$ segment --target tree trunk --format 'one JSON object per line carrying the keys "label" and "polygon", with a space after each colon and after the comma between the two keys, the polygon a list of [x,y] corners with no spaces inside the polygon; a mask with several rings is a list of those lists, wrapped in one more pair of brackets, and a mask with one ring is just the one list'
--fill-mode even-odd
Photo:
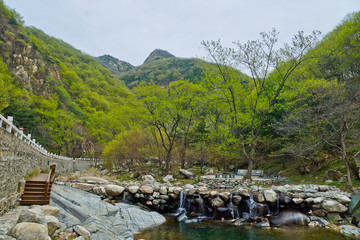
{"label": "tree trunk", "polygon": [[347,157],[347,152],[345,139],[346,137],[346,133],[342,133],[341,136],[341,141],[342,159],[344,164],[346,168],[347,176],[348,185],[352,188],[353,188],[351,176],[350,166],[349,165]]}
{"label": "tree trunk", "polygon": [[181,168],[185,169],[183,168],[185,168],[186,156],[186,148],[184,147],[179,147],[179,152],[181,163]]}
{"label": "tree trunk", "polygon": [[252,172],[254,164],[255,148],[256,148],[255,144],[253,144],[251,149],[248,160],[249,164],[248,162],[248,170],[246,176],[245,174],[245,179],[251,179]]}
{"label": "tree trunk", "polygon": [[171,151],[167,151],[166,159],[165,160],[166,170],[166,174],[168,174],[170,170],[170,165],[171,155]]}

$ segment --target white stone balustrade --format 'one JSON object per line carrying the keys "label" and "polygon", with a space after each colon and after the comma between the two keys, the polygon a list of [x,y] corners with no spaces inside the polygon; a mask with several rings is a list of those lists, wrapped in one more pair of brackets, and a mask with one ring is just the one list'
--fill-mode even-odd
{"label": "white stone balustrade", "polygon": [[53,153],[49,153],[46,149],[39,144],[36,143],[36,139],[31,139],[31,134],[25,135],[23,132],[23,130],[19,130],[13,123],[13,117],[9,116],[6,118],[0,114],[0,128],[5,128],[7,132],[8,132],[19,138],[22,141],[29,145],[43,154],[50,157],[62,160],[75,161],[93,161],[102,162],[103,160],[104,159],[86,158],[75,158],[63,156],[58,155]]}

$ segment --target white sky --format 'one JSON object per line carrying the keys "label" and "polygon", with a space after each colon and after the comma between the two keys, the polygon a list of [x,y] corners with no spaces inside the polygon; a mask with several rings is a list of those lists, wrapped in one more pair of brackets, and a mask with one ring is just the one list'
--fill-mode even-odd
{"label": "white sky", "polygon": [[164,49],[179,57],[193,57],[202,56],[206,53],[201,49],[200,41],[205,40],[214,40],[221,39],[224,45],[230,46],[233,41],[245,41],[259,38],[259,32],[268,31],[275,27],[280,33],[280,42],[288,42],[295,33],[300,30],[309,33],[314,30],[319,30],[325,34],[330,31],[349,13],[360,10],[360,0],[30,0],[5,0],[6,4],[20,13],[24,18],[26,25],[36,27],[50,35],[61,39],[75,47],[93,56],[108,54],[135,65],[141,65],[151,51],[157,48]]}

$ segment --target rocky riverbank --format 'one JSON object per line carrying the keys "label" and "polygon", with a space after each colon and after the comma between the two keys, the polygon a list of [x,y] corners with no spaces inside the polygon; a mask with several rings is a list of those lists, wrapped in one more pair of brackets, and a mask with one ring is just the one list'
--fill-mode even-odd
{"label": "rocky riverbank", "polygon": [[165,218],[158,213],[141,210],[139,207],[122,203],[110,204],[101,200],[98,196],[84,191],[65,186],[54,185],[51,198],[51,206],[33,206],[27,207],[21,206],[13,210],[0,219],[0,221],[3,225],[0,231],[0,239],[4,239],[8,240],[15,239],[34,240],[67,239],[86,240],[84,239],[99,240],[107,239],[126,240],[133,239],[133,235],[145,229],[159,225],[165,222]]}
{"label": "rocky riverbank", "polygon": [[[167,179],[162,183],[157,182],[151,175],[145,175],[140,182],[109,182],[100,178],[90,177],[84,177],[71,181],[59,183],[81,189],[98,195],[105,201],[116,205],[123,201],[134,204],[163,213],[177,213],[180,221],[194,222],[199,217],[209,217],[221,220],[234,220],[234,224],[250,224],[262,227],[289,225],[307,225],[315,227],[329,227],[350,235],[360,235],[359,229],[350,222],[357,223],[358,219],[349,213],[349,205],[351,201],[351,194],[343,191],[334,186],[320,185],[290,185],[263,187],[238,181],[231,189],[220,187],[212,182],[200,182],[196,184],[187,184],[183,186],[179,183],[172,183]],[[219,181],[220,186],[224,185],[224,181]]]}

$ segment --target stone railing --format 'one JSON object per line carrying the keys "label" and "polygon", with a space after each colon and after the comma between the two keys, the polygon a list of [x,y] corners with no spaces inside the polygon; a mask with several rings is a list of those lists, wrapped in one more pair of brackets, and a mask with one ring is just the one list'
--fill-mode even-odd
{"label": "stone railing", "polygon": [[0,128],[4,128],[8,132],[19,138],[19,139],[38,151],[43,154],[49,157],[62,160],[66,160],[85,161],[91,161],[102,162],[103,160],[104,159],[86,158],[74,158],[63,156],[48,152],[48,151],[37,142],[36,143],[36,139],[31,139],[31,134],[24,134],[23,129],[21,128],[16,127],[13,123],[13,117],[9,116],[6,118],[0,114]]}

